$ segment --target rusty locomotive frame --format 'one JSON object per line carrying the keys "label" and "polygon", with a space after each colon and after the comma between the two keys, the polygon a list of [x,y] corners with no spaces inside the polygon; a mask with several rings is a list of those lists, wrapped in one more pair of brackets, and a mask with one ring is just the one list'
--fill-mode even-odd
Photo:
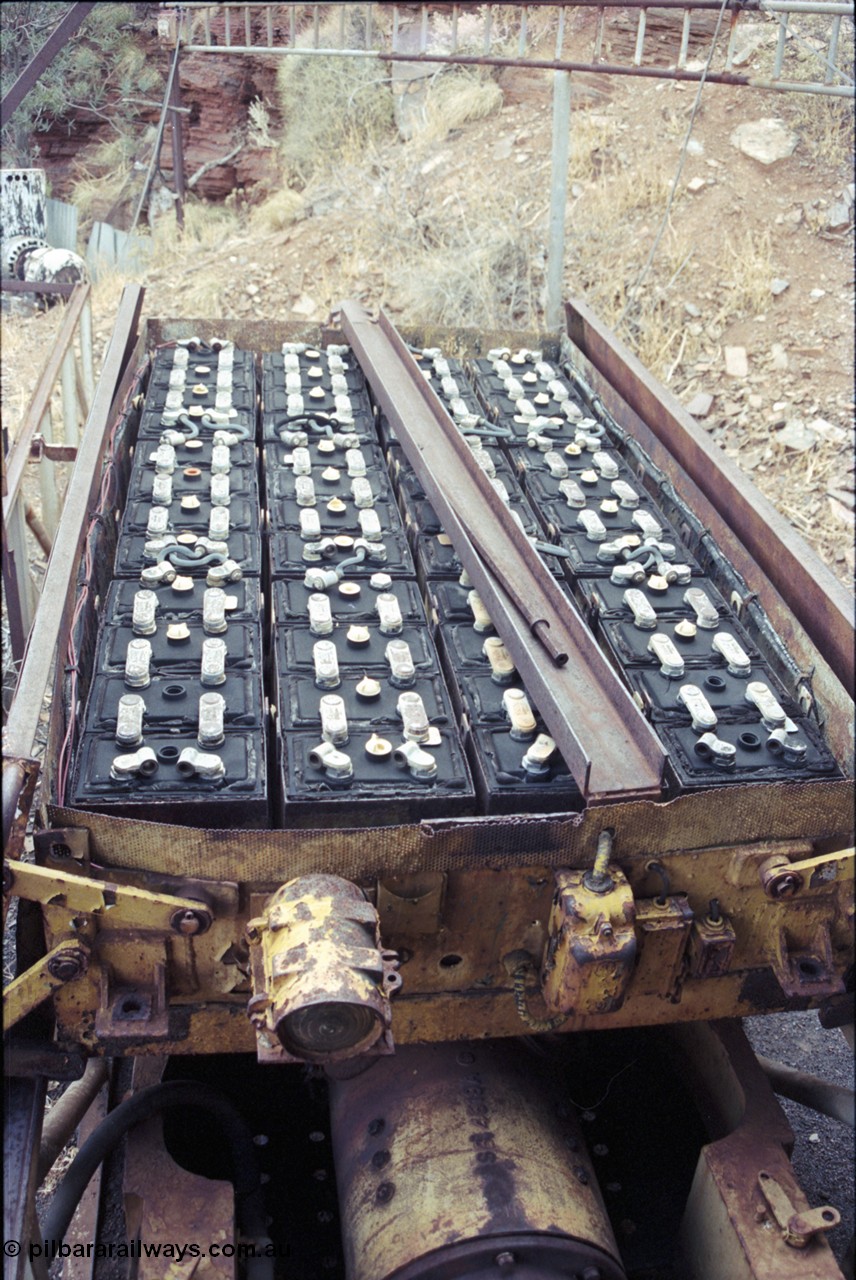
{"label": "rusty locomotive frame", "polygon": [[[342,997],[375,1003],[384,1032],[372,1051],[436,1055],[422,1067],[426,1100],[470,1049],[442,1065],[450,1043],[660,1026],[718,1120],[702,1148],[680,1226],[682,1274],[729,1279],[839,1276],[824,1236],[833,1209],[810,1210],[789,1166],[787,1128],[735,1018],[778,1010],[817,1008],[828,1027],[852,1023],[853,623],[849,596],[783,520],[580,301],[567,302],[565,335],[510,335],[571,363],[601,409],[634,437],[737,571],[731,602],[748,617],[760,606],[803,674],[803,708],[817,712],[844,779],[729,787],[725,821],[718,790],[659,800],[655,757],[644,734],[626,728],[607,673],[594,674],[583,626],[557,611],[550,589],[537,581],[516,590],[460,515],[469,500],[465,474],[456,503],[457,471],[444,521],[510,647],[589,800],[582,814],[443,820],[366,831],[204,830],[85,814],[53,804],[53,760],[68,727],[58,662],[32,863],[20,860],[37,775],[33,744],[53,654],[65,652],[74,606],[74,587],[110,427],[150,349],[192,334],[232,338],[257,351],[289,339],[349,341],[363,365],[375,398],[419,455],[418,431],[436,426],[438,407],[410,375],[402,340],[389,323],[346,303],[334,328],[321,332],[261,322],[234,325],[178,320],[140,322],[142,292],[127,289],[81,446],[6,734],[3,791],[6,892],[23,900],[11,1059],[7,1233],[27,1237],[45,1079],[73,1075],[87,1057],[136,1058],[143,1083],[171,1056],[252,1053],[269,1066],[303,1060],[272,1035],[270,980],[276,972],[283,885],[298,884],[303,908],[357,920],[327,881],[356,884],[381,956],[404,958],[399,981],[388,957]],[[346,1248],[348,1277],[423,1276],[410,1252],[381,1254],[383,1198],[364,1211],[357,1157],[341,1135],[336,1143],[337,1170],[354,1167],[341,1201],[352,1206]],[[528,1257],[521,1231],[545,1239],[553,1229],[538,1208],[553,1192],[528,1171],[527,1210],[505,1235],[478,1208],[443,1244],[458,1265],[481,1236],[512,1276]],[[587,1262],[610,1277],[624,1275],[597,1204],[577,1205],[575,1267]],[[510,336],[426,331],[411,336],[468,356]],[[560,976],[547,1009],[536,976],[546,944],[559,939]],[[332,1084],[334,1115],[372,1105],[346,1079]],[[624,966],[614,938],[626,929],[629,905],[635,962]],[[569,720],[582,678],[593,691],[594,707]],[[320,965],[307,979],[318,991],[335,987],[335,973]],[[576,895],[570,918],[552,905],[556,888]],[[400,1100],[401,1161],[413,1120]],[[229,961],[250,938],[251,970]],[[724,1249],[721,1270],[709,1270],[714,1242]],[[579,963],[574,933],[587,939],[586,964]],[[500,1076],[490,1089],[505,1099],[509,1088]]]}

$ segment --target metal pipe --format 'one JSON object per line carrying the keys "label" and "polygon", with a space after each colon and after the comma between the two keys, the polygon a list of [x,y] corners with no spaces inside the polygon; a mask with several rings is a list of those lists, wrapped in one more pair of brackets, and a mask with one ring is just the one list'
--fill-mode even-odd
{"label": "metal pipe", "polygon": [[[652,79],[669,80],[698,84],[702,78],[702,73],[676,69],[672,66],[625,66],[605,63],[533,58],[519,59],[488,55],[446,55],[435,53],[418,54],[412,53],[401,54],[376,50],[345,50],[334,48],[307,49],[303,48],[226,46],[188,45],[186,51],[218,54],[241,53],[262,53],[286,56],[327,56],[364,58],[371,57],[381,61],[453,65],[516,67],[522,65],[536,69],[573,72],[578,71]],[[808,92],[822,96],[855,98],[855,86],[834,86],[816,82],[778,81],[735,73],[706,71],[703,82],[776,91]]]}
{"label": "metal pipe", "polygon": [[78,441],[78,426],[76,392],[75,358],[73,348],[69,347],[63,360],[61,375],[61,393],[64,443],[74,446]]}
{"label": "metal pipe", "polygon": [[[43,454],[39,460],[39,483],[43,518],[47,529],[52,538],[55,534],[59,518],[59,498],[56,485],[55,465]],[[46,443],[51,444],[54,438],[52,413],[49,406],[41,421],[41,434]]]}
{"label": "metal pipe", "polygon": [[547,270],[545,319],[548,330],[556,330],[561,322],[568,172],[571,101],[571,81],[569,72],[553,72],[552,171]]}
{"label": "metal pipe", "polygon": [[25,505],[25,516],[26,522],[46,557],[49,557],[52,549],[52,541],[32,505],[28,501]]}
{"label": "metal pipe", "polygon": [[812,1074],[802,1072],[758,1054],[757,1058],[777,1094],[806,1106],[851,1128],[856,1127],[856,1116],[854,1112],[854,1091],[820,1078]]}
{"label": "metal pipe", "polygon": [[2,774],[2,831],[3,849],[6,849],[18,809],[21,793],[26,782],[27,775],[23,763],[19,760],[7,760],[4,756]]}
{"label": "metal pipe", "polygon": [[41,1185],[59,1155],[77,1129],[108,1077],[108,1065],[106,1059],[94,1057],[89,1059],[83,1077],[70,1085],[48,1112],[43,1125],[37,1172],[37,1183]]}

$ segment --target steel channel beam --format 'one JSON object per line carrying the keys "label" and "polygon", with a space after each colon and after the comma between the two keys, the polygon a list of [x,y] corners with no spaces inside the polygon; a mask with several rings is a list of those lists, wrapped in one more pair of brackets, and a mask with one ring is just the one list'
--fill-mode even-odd
{"label": "steel channel beam", "polygon": [[6,1242],[19,1242],[21,1251],[16,1255],[10,1254],[7,1249],[4,1261],[4,1280],[22,1280],[33,1273],[28,1268],[28,1245],[32,1227],[31,1208],[35,1191],[36,1166],[46,1094],[45,1078],[29,1079],[11,1078],[4,1082],[4,1238]]}
{"label": "steel channel beam", "polygon": [[703,432],[677,399],[661,385],[580,299],[570,299],[566,304],[567,331],[573,343],[640,417],[723,518],[791,610],[846,690],[854,687],[854,599],[793,528],[760,493],[732,461]]}
{"label": "steel channel beam", "polygon": [[579,617],[472,458],[469,447],[422,376],[402,340],[382,311],[376,322],[357,303],[347,302],[341,308],[342,329],[354,348],[376,395],[496,626],[522,678],[586,799],[594,803],[636,796],[659,796],[665,757],[661,747]]}
{"label": "steel channel beam", "polygon": [[135,339],[144,293],[140,286],[130,285],[124,289],[96,391],[85,426],[43,585],[40,604],[35,617],[4,736],[4,754],[27,758],[32,755],[40,714],[54,659],[67,637],[78,560],[88,519],[94,505],[111,419],[111,410]]}
{"label": "steel channel beam", "polygon": [[88,14],[95,6],[95,0],[85,3],[76,3],[68,10],[3,98],[0,104],[0,122],[4,127],[17,108],[33,88],[48,67],[77,30]]}

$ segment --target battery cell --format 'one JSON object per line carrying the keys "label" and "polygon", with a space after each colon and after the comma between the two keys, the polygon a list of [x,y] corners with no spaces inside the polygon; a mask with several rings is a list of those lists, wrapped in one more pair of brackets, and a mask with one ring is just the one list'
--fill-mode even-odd
{"label": "battery cell", "polygon": [[384,572],[396,576],[415,577],[415,566],[402,529],[385,534],[380,542],[367,544],[362,550],[355,546],[356,535],[339,535],[334,539],[323,540],[319,550],[302,540],[298,531],[272,531],[270,538],[270,553],[271,571],[274,577],[303,575],[309,570],[316,568],[320,571],[339,570],[350,579],[365,579],[378,572]]}
{"label": "battery cell", "polygon": [[[416,822],[426,817],[467,815],[474,812],[474,791],[466,760],[456,732],[440,729],[440,743],[419,749],[428,757],[426,772],[434,771],[431,777],[418,777],[405,762],[396,763],[396,753],[404,745],[400,734],[355,731],[341,751],[352,771],[348,778],[336,778],[317,761],[318,734],[293,732],[282,735],[282,826],[287,827],[325,827],[374,826]],[[418,769],[422,758],[414,751],[414,767]]]}
{"label": "battery cell", "polygon": [[534,772],[526,768],[523,761],[529,745],[512,738],[508,729],[478,726],[473,728],[467,738],[468,754],[481,810],[487,814],[534,812],[543,813],[578,811],[583,807],[582,796],[558,750],[553,751],[542,771]]}
{"label": "battery cell", "polygon": [[[262,667],[262,647],[260,626],[249,622],[230,621],[223,635],[214,637],[207,635],[199,623],[193,622],[168,625],[165,621],[158,624],[156,633],[145,637],[151,647],[150,671],[163,675],[201,672],[204,647],[207,641],[216,639],[225,645],[225,670],[261,671]],[[131,627],[124,625],[111,625],[104,628],[100,638],[96,658],[96,669],[103,672],[125,672],[129,643],[138,639]]]}
{"label": "battery cell", "polygon": [[114,572],[116,577],[139,577],[144,570],[166,561],[170,562],[181,576],[201,577],[205,579],[215,567],[227,560],[233,562],[240,574],[259,577],[262,565],[262,543],[258,533],[251,534],[240,530],[231,530],[228,536],[225,552],[212,552],[197,542],[197,535],[189,534],[185,543],[173,543],[176,535],[168,535],[169,543],[161,547],[151,547],[152,540],[144,533],[127,533],[120,538],[117,546]]}
{"label": "battery cell", "polygon": [[655,630],[640,630],[631,623],[614,619],[600,619],[600,630],[609,648],[621,667],[639,667],[660,668],[661,662],[648,646],[652,636],[658,633],[668,636],[687,668],[713,667],[722,670],[726,665],[713,646],[714,636],[730,636],[751,659],[758,658],[758,652],[747,634],[737,621],[731,617],[720,618],[715,630],[687,627],[688,618],[659,618]]}
{"label": "battery cell", "polygon": [[[341,698],[350,731],[376,728],[380,731],[402,734],[402,717],[399,710],[399,701],[402,691],[391,684],[384,673],[374,674],[341,669],[341,683],[330,692]],[[278,685],[280,692],[279,715],[287,730],[313,729],[320,734],[321,722],[320,702],[326,691],[318,688],[312,676],[307,674],[280,674]],[[418,675],[409,689],[421,698],[429,724],[436,729],[453,727],[454,720],[449,696],[439,675]]]}
{"label": "battery cell", "polygon": [[760,722],[760,712],[745,698],[750,682],[759,681],[764,683],[787,715],[795,718],[798,714],[796,703],[788,695],[770,670],[763,663],[755,663],[747,677],[734,676],[725,667],[689,668],[682,677],[673,678],[663,675],[659,669],[643,668],[628,669],[626,677],[632,689],[640,695],[646,709],[653,720],[671,723],[688,722],[690,717],[685,707],[678,699],[678,693],[682,685],[690,683],[700,689],[720,721]]}
{"label": "battery cell", "polygon": [[733,756],[726,751],[718,758],[716,749],[690,727],[658,726],[658,732],[669,753],[668,766],[676,786],[681,789],[718,786],[730,782],[781,781],[840,776],[840,771],[816,728],[806,718],[795,721],[796,733],[786,735],[789,745],[785,752],[777,753],[769,748],[770,733],[758,724],[722,723],[717,725],[714,734],[717,741],[735,749]]}
{"label": "battery cell", "polygon": [[[334,586],[323,593],[328,600],[332,622],[338,628],[347,627],[356,622],[378,623],[378,598],[382,595],[393,595],[404,623],[425,623],[425,612],[416,582],[411,579],[393,578],[387,574],[375,574],[375,582],[362,580],[359,584],[350,579]],[[300,578],[278,580],[273,585],[273,609],[275,622],[307,625],[309,618],[310,600],[319,593],[306,586]]]}
{"label": "battery cell", "polygon": [[[201,624],[206,592],[210,590],[204,577],[193,578],[177,573],[172,581],[148,585],[132,579],[117,579],[111,584],[104,603],[103,616],[105,623],[131,625],[136,597],[143,590],[152,591],[155,596],[154,615],[158,623],[181,619]],[[260,609],[260,581],[253,578],[243,578],[237,582],[229,583],[225,589],[226,600],[224,611],[229,622],[258,620]]]}
{"label": "battery cell", "polygon": [[[240,727],[258,728],[264,723],[264,704],[261,672],[229,671],[223,684],[207,687],[194,673],[180,676],[154,676],[146,687],[133,691],[143,699],[143,741],[150,733],[176,729],[185,731],[195,729],[199,720],[199,698],[213,691],[222,695],[224,724],[231,728]],[[92,733],[115,732],[119,699],[130,692],[121,675],[97,675],[93,682],[86,711],[85,730]]]}
{"label": "battery cell", "polygon": [[[391,671],[390,657],[387,651],[391,641],[403,642],[408,646],[415,673],[421,675],[436,674],[439,670],[438,657],[427,626],[405,625],[399,634],[392,636],[383,634],[376,622],[346,627],[338,627],[330,636],[319,636],[303,626],[277,627],[275,638],[276,659],[280,673],[316,670],[315,647],[320,639],[334,643],[340,672],[349,671],[382,673],[386,677]],[[358,630],[360,643],[349,641],[347,634]]]}
{"label": "battery cell", "polygon": [[[70,801],[74,807],[104,811],[128,818],[201,827],[265,827],[269,822],[265,732],[228,730],[221,745],[207,750],[199,747],[194,730],[183,733],[155,733],[145,735],[145,755],[139,759],[140,749],[119,747],[111,735],[88,734],[82,739]],[[117,758],[125,760],[117,777]],[[136,756],[141,768],[133,771]],[[206,768],[217,776],[204,776]]]}

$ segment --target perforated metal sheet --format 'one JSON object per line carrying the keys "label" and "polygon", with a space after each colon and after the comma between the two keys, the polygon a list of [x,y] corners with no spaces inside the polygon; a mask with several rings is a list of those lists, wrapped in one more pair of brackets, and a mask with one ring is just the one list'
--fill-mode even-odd
{"label": "perforated metal sheet", "polygon": [[592,808],[568,817],[513,816],[428,821],[415,825],[349,830],[209,830],[134,821],[50,806],[47,815],[52,826],[85,826],[91,834],[91,858],[97,865],[256,884],[276,883],[310,872],[331,872],[359,882],[407,872],[526,866],[586,866],[592,859],[599,831],[610,826],[615,832],[616,856],[647,853],[656,855],[772,840],[805,839],[853,840],[854,783],[847,781],[739,786],[682,796],[668,803],[641,801]]}

